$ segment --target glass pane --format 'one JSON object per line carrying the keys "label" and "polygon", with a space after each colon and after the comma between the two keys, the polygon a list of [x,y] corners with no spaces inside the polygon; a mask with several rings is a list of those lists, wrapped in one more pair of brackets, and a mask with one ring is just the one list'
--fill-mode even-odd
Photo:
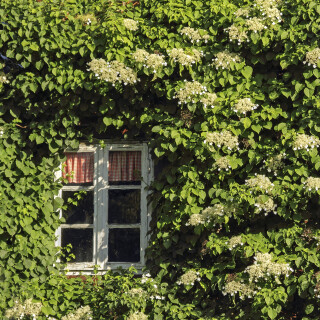
{"label": "glass pane", "polygon": [[[94,211],[93,202],[93,191],[62,191],[62,197],[64,201],[67,206],[67,210],[63,212],[63,214],[66,220],[66,224],[93,224],[93,215]],[[68,198],[72,198],[72,203],[68,203]]]}
{"label": "glass pane", "polygon": [[108,203],[109,208],[108,213],[108,224],[116,223],[121,224],[140,223],[140,200],[141,190],[109,190],[109,199]]}
{"label": "glass pane", "polygon": [[109,154],[108,172],[108,176],[109,184],[114,185],[132,184],[137,185],[141,184],[141,151],[110,151]]}
{"label": "glass pane", "polygon": [[93,185],[94,167],[94,154],[91,152],[79,152],[77,153],[66,153],[66,161],[63,166],[63,178],[67,179],[67,185]]}
{"label": "glass pane", "polygon": [[72,247],[71,253],[75,254],[75,259],[69,262],[93,262],[93,229],[83,229],[61,228],[61,246],[64,247],[71,243]]}
{"label": "glass pane", "polygon": [[140,229],[118,228],[113,229],[109,229],[109,262],[140,262]]}

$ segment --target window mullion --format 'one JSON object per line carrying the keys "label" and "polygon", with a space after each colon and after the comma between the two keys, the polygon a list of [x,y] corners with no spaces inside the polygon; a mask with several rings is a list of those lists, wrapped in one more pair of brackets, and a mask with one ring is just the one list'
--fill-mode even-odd
{"label": "window mullion", "polygon": [[142,155],[141,170],[142,179],[141,184],[141,216],[140,220],[141,224],[140,231],[140,248],[141,246],[140,255],[140,262],[143,266],[145,262],[145,249],[147,245],[146,240],[147,242],[146,234],[147,236],[147,189],[146,191],[148,180],[148,171],[149,165],[148,158],[147,145],[145,144],[144,143],[141,157]]}
{"label": "window mullion", "polygon": [[97,203],[96,201],[97,211],[96,227],[97,233],[97,263],[102,269],[106,269],[106,263],[108,255],[108,239],[107,216],[107,210],[108,206],[107,197],[107,173],[106,148],[98,148],[98,168],[97,172],[98,176],[97,191]]}

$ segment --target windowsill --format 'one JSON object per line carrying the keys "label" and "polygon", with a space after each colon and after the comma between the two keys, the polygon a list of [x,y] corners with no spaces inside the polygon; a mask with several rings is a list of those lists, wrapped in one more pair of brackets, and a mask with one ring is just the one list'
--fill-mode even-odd
{"label": "windowsill", "polygon": [[[95,274],[94,269],[95,265],[92,263],[87,263],[81,262],[83,263],[68,263],[66,268],[64,270],[66,271],[66,275],[91,275]],[[137,270],[137,274],[142,274],[142,270],[145,266],[140,263],[130,263],[110,262],[107,267],[106,269],[98,268],[97,269],[97,273],[98,275],[102,275],[106,273],[107,271],[111,270],[115,271],[120,268],[125,269],[129,269],[127,268],[133,267]]]}

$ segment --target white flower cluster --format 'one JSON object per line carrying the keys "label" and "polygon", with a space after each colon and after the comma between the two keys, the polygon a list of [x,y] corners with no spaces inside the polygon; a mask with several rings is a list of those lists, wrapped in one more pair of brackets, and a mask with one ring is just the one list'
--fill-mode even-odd
{"label": "white flower cluster", "polygon": [[316,190],[317,192],[320,188],[320,178],[312,177],[308,177],[306,181],[304,183],[304,188],[305,188],[309,191]]}
{"label": "white flower cluster", "polygon": [[287,158],[285,153],[283,153],[274,156],[267,160],[264,160],[265,166],[266,167],[268,172],[274,172],[274,175],[277,176],[277,171],[283,167],[284,167],[283,159]]}
{"label": "white flower cluster", "polygon": [[188,271],[182,275],[177,283],[179,285],[191,285],[193,286],[196,281],[201,281],[200,273],[193,270],[190,270]]}
{"label": "white flower cluster", "polygon": [[24,317],[30,317],[33,319],[31,320],[36,320],[37,318],[41,313],[42,304],[40,303],[36,303],[32,302],[32,299],[27,299],[23,304],[20,300],[15,301],[15,304],[13,308],[9,309],[5,312],[5,318],[6,316],[9,320],[24,319]]}
{"label": "white flower cluster", "polygon": [[206,222],[205,217],[204,215],[200,214],[192,214],[189,219],[187,223],[186,222],[186,226],[195,226],[203,224]]}
{"label": "white flower cluster", "polygon": [[82,307],[81,305],[81,307],[77,309],[74,313],[71,313],[61,318],[61,320],[92,320],[92,312],[89,306],[86,306]]}
{"label": "white flower cluster", "polygon": [[145,273],[147,274],[143,274],[141,279],[141,283],[143,284],[148,282],[152,282],[154,280],[151,278],[151,274],[149,273]]}
{"label": "white flower cluster", "polygon": [[178,99],[178,104],[187,103],[189,102],[196,103],[196,99],[200,96],[205,94],[207,90],[207,88],[198,82],[196,81],[185,81],[185,83],[184,87],[179,89],[179,90],[174,97]]}
{"label": "white flower cluster", "polygon": [[138,21],[136,21],[132,19],[123,19],[123,25],[129,30],[134,31],[138,30]]}
{"label": "white flower cluster", "polygon": [[248,36],[246,30],[242,30],[242,28],[241,27],[234,24],[230,26],[231,27],[224,29],[228,32],[230,41],[234,41],[233,40],[237,41],[239,45],[243,42],[245,41],[249,41],[248,38]]}
{"label": "white flower cluster", "polygon": [[238,246],[243,246],[242,238],[240,234],[240,236],[234,236],[230,238],[228,242],[226,242],[227,246],[228,244],[229,250],[231,250]]}
{"label": "white flower cluster", "polygon": [[83,23],[87,25],[90,25],[93,21],[97,21],[96,17],[92,14],[83,14],[85,15],[80,15],[76,16],[76,19],[78,19]]}
{"label": "white flower cluster", "polygon": [[227,156],[223,157],[222,157],[215,161],[215,162],[214,166],[218,168],[218,171],[222,170],[229,171],[227,170],[231,169],[230,161]]}
{"label": "white flower cluster", "polygon": [[243,299],[247,297],[250,298],[252,298],[257,292],[253,283],[248,284],[242,283],[234,280],[234,281],[227,282],[224,287],[222,293],[224,295],[230,294],[231,296],[235,296],[238,292],[240,296],[240,299]]}
{"label": "white flower cluster", "polygon": [[308,151],[316,147],[316,148],[320,146],[320,140],[318,137],[306,135],[307,134],[298,134],[294,141],[293,146],[293,150],[297,150],[306,149],[306,151]]}
{"label": "white flower cluster", "polygon": [[315,286],[314,291],[315,294],[317,298],[320,298],[320,282],[318,281]]}
{"label": "white flower cluster", "polygon": [[235,210],[236,209],[231,206],[225,206],[221,204],[215,204],[214,206],[205,208],[201,213],[202,214],[192,214],[186,224],[186,226],[195,226],[207,223],[213,222],[214,226],[218,223],[222,223],[224,220],[224,216],[230,216]]}
{"label": "white flower cluster", "polygon": [[146,292],[141,288],[133,288],[131,289],[126,293],[132,297],[142,297],[146,295]]}
{"label": "white flower cluster", "polygon": [[227,50],[225,50],[216,54],[216,58],[213,59],[213,64],[215,65],[216,69],[222,68],[223,69],[230,69],[233,62],[234,63],[241,63],[243,60],[240,56],[235,53],[231,53]]}
{"label": "white flower cluster", "polygon": [[125,319],[130,320],[147,320],[148,318],[149,317],[142,312],[139,312],[137,311],[132,313]]}
{"label": "white flower cluster", "polygon": [[306,53],[306,60],[302,63],[306,64],[307,62],[308,66],[311,66],[312,64],[313,68],[315,68],[317,67],[317,63],[320,62],[320,48],[316,48]]}
{"label": "white flower cluster", "polygon": [[211,106],[211,108],[214,108],[214,104],[217,98],[217,95],[214,93],[205,93],[205,94],[201,99],[200,98],[201,104],[202,102],[204,107],[206,110],[207,106]]}
{"label": "white flower cluster", "polygon": [[249,18],[250,10],[250,8],[239,8],[238,10],[234,12],[235,16],[238,17],[244,17]]}
{"label": "white flower cluster", "polygon": [[167,65],[163,55],[157,54],[150,54],[145,50],[141,49],[137,49],[132,55],[135,60],[139,63],[143,63],[143,66],[147,68],[153,69],[153,72],[156,73],[158,69],[162,68],[162,67]]}
{"label": "white flower cluster", "polygon": [[251,98],[242,98],[244,99],[239,99],[237,103],[234,106],[233,112],[234,111],[238,113],[238,112],[244,114],[253,110],[257,109],[259,106],[258,104],[254,104],[251,100]]}
{"label": "white flower cluster", "polygon": [[169,57],[175,62],[177,62],[184,66],[191,66],[196,63],[200,62],[203,55],[203,51],[200,51],[196,49],[192,49],[188,51],[184,51],[182,48],[176,49],[178,48],[174,48],[168,52]]}
{"label": "white flower cluster", "polygon": [[274,185],[270,180],[269,178],[264,175],[257,175],[256,173],[256,177],[246,180],[245,183],[248,186],[254,188],[258,188],[262,191],[264,191],[267,193],[271,192],[273,189]]}
{"label": "white flower cluster", "polygon": [[277,7],[281,2],[282,1],[268,0],[256,0],[256,4],[261,14],[265,19],[269,19],[272,23],[273,25],[277,22],[281,22],[282,20],[282,14],[278,8]]}
{"label": "white flower cluster", "polygon": [[261,278],[267,280],[267,276],[273,276],[278,277],[282,275],[289,276],[289,273],[293,271],[289,264],[283,263],[272,262],[272,258],[271,254],[267,253],[256,253],[254,258],[255,260],[253,265],[248,266],[244,271],[248,273],[250,282],[257,282]]}
{"label": "white flower cluster", "polygon": [[152,300],[165,300],[165,297],[164,296],[156,295],[155,296],[151,295],[150,298]]}
{"label": "white flower cluster", "polygon": [[233,135],[230,131],[225,130],[221,132],[219,132],[207,133],[206,138],[204,141],[205,145],[207,142],[210,146],[215,145],[219,148],[223,146],[225,146],[230,150],[235,149],[233,148],[238,148],[239,143],[238,141],[238,137]]}
{"label": "white flower cluster", "polygon": [[262,210],[263,211],[265,212],[265,216],[267,216],[269,212],[274,212],[274,214],[277,214],[276,208],[277,206],[274,202],[272,198],[269,197],[268,196],[266,200],[265,197],[261,195],[258,197],[257,197],[255,205],[257,211],[259,214]]}
{"label": "white flower cluster", "polygon": [[121,83],[125,85],[129,84],[133,84],[137,82],[137,75],[131,68],[127,67],[121,62],[115,60],[111,62],[107,62],[103,59],[94,59],[88,63],[89,68],[88,71],[93,71],[97,78],[107,82],[111,82],[114,86],[116,82]]}
{"label": "white flower cluster", "polygon": [[254,32],[255,33],[256,33],[263,30],[263,29],[267,29],[267,25],[266,27],[263,23],[263,20],[259,18],[255,17],[251,18],[246,21],[246,25],[248,29],[249,30]]}
{"label": "white flower cluster", "polygon": [[0,84],[5,84],[9,83],[9,82],[6,76],[4,75],[6,74],[0,73]]}
{"label": "white flower cluster", "polygon": [[[206,44],[210,37],[208,34],[204,34],[207,32],[205,30],[199,30],[189,27],[185,27],[179,32],[183,35],[186,35],[190,40],[193,44],[193,42],[197,42],[197,43],[203,39]],[[202,36],[201,34],[202,32],[203,34]],[[201,31],[201,33],[199,32]]]}

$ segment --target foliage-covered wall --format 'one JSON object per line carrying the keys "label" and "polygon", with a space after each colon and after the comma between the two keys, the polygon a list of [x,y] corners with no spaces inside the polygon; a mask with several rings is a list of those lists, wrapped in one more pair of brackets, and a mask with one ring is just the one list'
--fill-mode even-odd
{"label": "foliage-covered wall", "polygon": [[[320,6],[316,1],[306,0],[227,1],[159,0],[122,3],[100,0],[32,1],[2,0],[0,6],[0,59],[4,71],[0,79],[0,107],[2,134],[0,141],[0,249],[1,307],[12,306],[11,297],[28,278],[42,286],[53,267],[55,249],[53,239],[59,220],[52,206],[52,199],[61,185],[53,181],[53,173],[66,147],[76,148],[81,139],[97,142],[107,138],[118,139],[149,140],[155,159],[166,161],[167,165],[153,185],[153,218],[148,267],[153,276],[163,283],[169,283],[170,290],[162,293],[165,300],[143,309],[153,319],[319,319],[320,266],[319,257],[319,190],[320,102],[319,97],[320,69]],[[114,306],[109,305],[104,313],[96,314],[97,319],[115,319]],[[60,308],[57,303],[49,302],[50,308],[42,311],[49,313]]]}

